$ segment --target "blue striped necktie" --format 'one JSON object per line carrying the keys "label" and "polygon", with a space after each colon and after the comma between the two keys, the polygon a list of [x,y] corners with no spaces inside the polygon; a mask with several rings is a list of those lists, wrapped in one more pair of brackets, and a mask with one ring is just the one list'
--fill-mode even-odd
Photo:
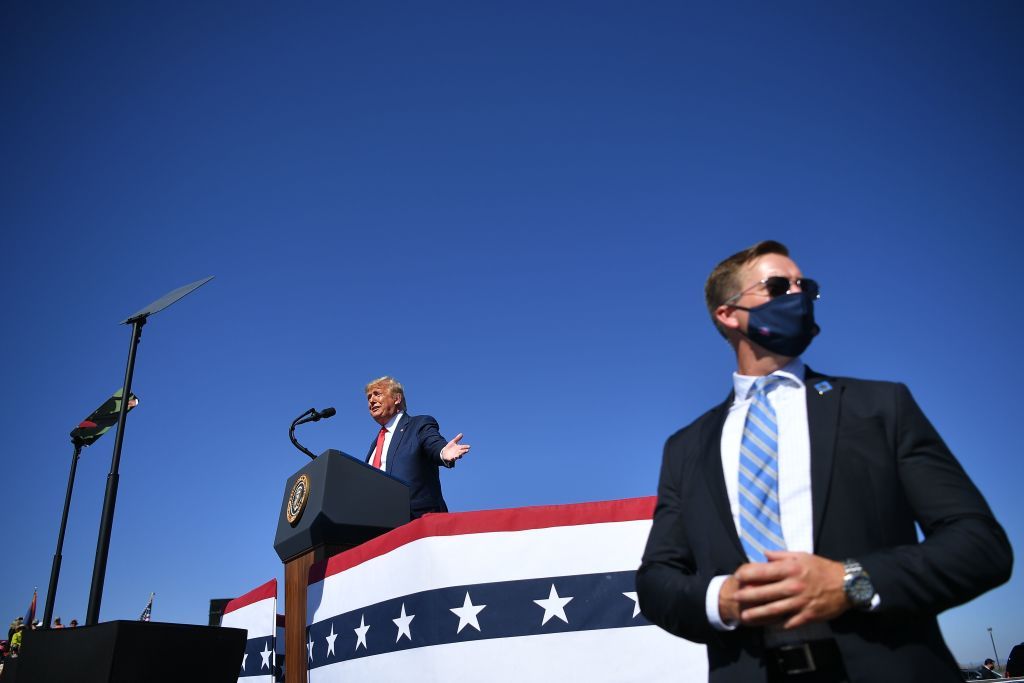
{"label": "blue striped necktie", "polygon": [[778,492],[778,431],[775,411],[766,398],[768,390],[779,382],[781,377],[759,377],[754,384],[754,393],[747,415],[741,442],[739,466],[739,486],[740,534],[742,543],[749,559],[754,562],[766,562],[765,550],[785,550],[785,542],[781,526]]}

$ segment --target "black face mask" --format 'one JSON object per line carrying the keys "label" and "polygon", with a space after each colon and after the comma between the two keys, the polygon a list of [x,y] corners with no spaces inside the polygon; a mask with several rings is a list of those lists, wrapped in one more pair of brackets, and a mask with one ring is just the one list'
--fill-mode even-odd
{"label": "black face mask", "polygon": [[749,312],[748,329],[744,336],[760,346],[773,353],[788,357],[796,357],[804,352],[814,337],[820,332],[820,328],[814,321],[813,305],[814,299],[805,293],[799,292],[776,297],[759,306],[748,308],[740,306],[734,307]]}

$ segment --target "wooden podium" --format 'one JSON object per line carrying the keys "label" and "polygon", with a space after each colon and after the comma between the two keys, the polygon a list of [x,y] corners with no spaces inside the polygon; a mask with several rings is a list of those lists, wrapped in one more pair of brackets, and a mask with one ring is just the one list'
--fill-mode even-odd
{"label": "wooden podium", "polygon": [[313,564],[404,524],[410,520],[409,489],[405,483],[340,451],[329,449],[288,478],[280,513],[274,547],[285,566],[285,683],[305,683],[307,679],[306,623],[308,574]]}

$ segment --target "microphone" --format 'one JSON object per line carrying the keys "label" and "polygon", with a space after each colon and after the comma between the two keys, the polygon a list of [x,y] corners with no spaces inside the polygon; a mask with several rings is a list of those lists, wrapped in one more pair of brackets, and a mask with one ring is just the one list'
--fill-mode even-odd
{"label": "microphone", "polygon": [[332,417],[336,414],[336,409],[333,407],[329,407],[319,412],[314,410],[314,416],[312,421],[318,421],[321,419],[326,419]]}
{"label": "microphone", "polygon": [[337,410],[333,407],[328,407],[321,411],[311,408],[305,412],[293,421],[289,430],[289,438],[293,445],[312,459],[316,457],[310,451],[300,444],[299,444],[294,435],[294,431],[297,426],[303,424],[310,422],[314,422],[334,416]]}
{"label": "microphone", "polygon": [[321,411],[311,408],[298,418],[295,420],[295,426],[318,421],[322,419],[330,418],[336,414],[336,410],[332,407],[328,407]]}

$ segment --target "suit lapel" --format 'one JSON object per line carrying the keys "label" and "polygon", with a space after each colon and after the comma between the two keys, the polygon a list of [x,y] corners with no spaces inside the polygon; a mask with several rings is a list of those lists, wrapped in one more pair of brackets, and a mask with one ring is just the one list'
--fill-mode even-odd
{"label": "suit lapel", "polygon": [[392,471],[399,451],[399,446],[405,436],[408,425],[410,420],[408,414],[403,413],[395,426],[395,430],[391,438],[387,453],[387,460],[385,470],[389,475]]}
{"label": "suit lapel", "polygon": [[722,464],[721,447],[722,432],[729,408],[734,401],[734,394],[730,393],[729,397],[714,410],[700,436],[700,452],[702,456],[702,468],[709,492],[719,518],[725,521],[729,537],[742,558],[745,554],[733,521]]}
{"label": "suit lapel", "polygon": [[839,382],[833,378],[827,378],[807,368],[805,376],[806,394],[811,460],[811,488],[813,515],[814,546],[817,550],[825,510],[827,506],[829,489],[833,466],[843,388]]}

